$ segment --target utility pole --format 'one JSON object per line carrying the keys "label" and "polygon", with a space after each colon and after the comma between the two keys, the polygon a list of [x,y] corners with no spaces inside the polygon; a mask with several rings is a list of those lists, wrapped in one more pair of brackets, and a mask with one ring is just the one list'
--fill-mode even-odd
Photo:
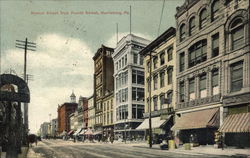
{"label": "utility pole", "polygon": [[[30,42],[29,43],[27,38],[24,40],[26,41],[16,40],[16,47],[22,49],[24,49],[24,81],[27,82],[27,71],[26,73],[27,69],[27,50],[34,51],[35,51],[36,45],[36,43]],[[27,146],[27,139],[29,126],[28,125],[28,104],[26,103],[24,103],[24,126],[25,128],[24,133],[25,139],[24,137],[24,142]]]}
{"label": "utility pole", "polygon": [[150,57],[150,65],[149,80],[149,147],[152,148],[152,128],[151,113],[151,100],[152,102],[151,94],[151,90],[153,89],[151,89],[152,73],[152,53],[151,50],[149,55]]}

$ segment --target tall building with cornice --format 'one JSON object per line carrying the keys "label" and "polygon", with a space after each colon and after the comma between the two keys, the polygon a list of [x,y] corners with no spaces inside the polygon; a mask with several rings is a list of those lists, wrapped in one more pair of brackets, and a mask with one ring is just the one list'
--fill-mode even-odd
{"label": "tall building with cornice", "polygon": [[177,62],[176,79],[177,77],[176,92],[177,100],[175,126],[172,128],[184,143],[189,142],[191,135],[196,137],[196,141],[200,144],[214,144],[214,138],[215,132],[219,131],[223,133],[226,145],[238,145],[249,146],[249,120],[250,76],[250,70],[249,13],[249,0],[186,0],[182,6],[177,8],[176,18],[177,30]]}
{"label": "tall building with cornice", "polygon": [[144,105],[144,77],[143,56],[139,56],[139,51],[143,49],[146,45],[150,43],[150,41],[132,34],[128,34],[128,35],[122,38],[118,43],[113,54],[112,55],[114,63],[114,78],[115,82],[114,99],[114,115],[115,133],[116,137],[119,137],[125,139],[134,137],[139,135],[143,135],[145,133],[142,131],[137,131],[136,128],[143,121]]}
{"label": "tall building with cornice", "polygon": [[114,78],[113,80],[114,66],[113,61],[111,55],[113,53],[114,49],[102,45],[97,51],[93,58],[94,62],[94,94],[93,98],[95,109],[95,129],[97,133],[102,133],[103,131],[103,97],[105,96],[105,92],[106,93],[112,92],[114,89]]}

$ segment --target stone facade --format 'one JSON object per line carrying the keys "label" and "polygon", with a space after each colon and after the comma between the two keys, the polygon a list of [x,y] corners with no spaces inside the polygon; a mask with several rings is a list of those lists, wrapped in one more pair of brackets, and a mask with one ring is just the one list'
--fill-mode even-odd
{"label": "stone facade", "polygon": [[103,112],[103,127],[104,135],[108,136],[113,135],[114,124],[113,119],[113,101],[114,97],[113,92],[109,92],[111,93],[106,93],[104,97],[103,98],[103,110],[102,108]]}
{"label": "stone facade", "polygon": [[114,76],[115,80],[114,103],[114,114],[115,132],[124,134],[124,131],[130,131],[129,134],[132,134],[132,131],[143,121],[142,116],[137,118],[137,115],[133,115],[133,109],[137,109],[135,113],[139,110],[142,114],[144,111],[144,76],[143,57],[139,55],[139,51],[143,49],[146,45],[150,43],[150,41],[132,34],[129,34],[121,39],[118,43],[112,56],[115,64]]}
{"label": "stone facade", "polygon": [[[237,1],[229,0],[210,0],[206,1],[200,0],[186,0],[182,7],[177,7],[176,19],[177,29],[176,37],[177,57],[177,69],[176,78],[177,76],[176,92],[177,100],[176,111],[179,116],[183,113],[212,108],[220,108],[220,125],[222,125],[224,117],[227,115],[227,111],[225,107],[222,107],[228,105],[232,106],[237,104],[232,103],[230,97],[237,98],[242,94],[242,98],[249,97],[250,87],[250,82],[249,71],[250,66],[249,23],[249,1],[241,0]],[[249,104],[249,99],[242,99],[244,103]]]}
{"label": "stone facade", "polygon": [[[144,118],[149,118],[149,109],[152,117],[159,117],[162,115],[169,115],[173,114],[175,106],[175,92],[174,92],[176,84],[175,72],[176,62],[176,45],[175,40],[176,32],[175,28],[171,27],[162,34],[139,53],[144,56],[145,80],[145,109]],[[166,132],[158,127],[161,134]],[[150,70],[151,72],[151,86],[150,83]],[[150,52],[152,57],[150,64]],[[151,97],[150,94],[150,85],[151,87]],[[151,102],[151,110],[150,107],[150,100]],[[151,70],[149,69],[151,64]],[[147,121],[149,120],[144,120]]]}
{"label": "stone facade", "polygon": [[95,110],[93,96],[92,96],[88,98],[88,128],[93,129],[94,129],[95,123]]}

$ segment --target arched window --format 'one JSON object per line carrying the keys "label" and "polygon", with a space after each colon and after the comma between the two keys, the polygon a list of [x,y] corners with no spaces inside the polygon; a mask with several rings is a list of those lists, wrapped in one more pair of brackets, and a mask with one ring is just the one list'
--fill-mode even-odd
{"label": "arched window", "polygon": [[232,24],[231,25],[230,30],[231,34],[231,38],[232,42],[231,41],[232,46],[232,50],[238,49],[239,48],[244,45],[244,27],[242,19],[238,18],[239,19],[234,20]]}
{"label": "arched window", "polygon": [[182,24],[180,28],[180,41],[183,41],[185,39],[186,35],[186,29],[185,24]]}
{"label": "arched window", "polygon": [[205,27],[207,20],[207,11],[208,10],[204,9],[200,12],[200,29],[204,27]]}
{"label": "arched window", "polygon": [[195,27],[195,17],[192,17],[189,22],[189,35],[192,35],[194,31]]}
{"label": "arched window", "polygon": [[212,7],[212,11],[211,9],[212,13],[211,17],[212,15],[212,21],[216,20],[218,18],[219,14],[219,6],[220,8],[219,2],[220,4],[219,0],[217,0],[213,2]]}
{"label": "arched window", "polygon": [[202,40],[198,42],[193,45],[189,48],[189,67],[192,67],[207,60],[207,40]]}

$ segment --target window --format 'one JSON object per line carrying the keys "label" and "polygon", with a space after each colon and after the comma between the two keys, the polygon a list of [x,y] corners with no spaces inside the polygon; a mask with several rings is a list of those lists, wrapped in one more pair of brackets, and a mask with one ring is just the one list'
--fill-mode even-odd
{"label": "window", "polygon": [[138,60],[138,54],[134,53],[133,56],[133,63],[135,64],[139,63],[137,62]]}
{"label": "window", "polygon": [[173,57],[173,48],[171,48],[173,47],[169,48],[167,52],[168,56],[168,61],[171,61]]}
{"label": "window", "polygon": [[201,40],[203,41],[200,41],[196,43],[189,48],[189,67],[192,67],[207,60],[207,41],[205,40]]}
{"label": "window", "polygon": [[132,87],[132,100],[137,101],[143,101],[144,97],[144,90],[145,89],[141,88]]}
{"label": "window", "polygon": [[195,94],[194,87],[195,79],[193,78],[191,79],[189,79],[189,100],[194,100],[195,98]]}
{"label": "window", "polygon": [[212,95],[215,95],[219,93],[218,78],[219,80],[218,71],[219,73],[218,69],[216,69],[212,71]]}
{"label": "window", "polygon": [[162,72],[160,74],[160,86],[161,88],[164,87],[164,78],[165,74],[166,73]]}
{"label": "window", "polygon": [[218,33],[212,36],[212,57],[215,57],[219,55],[219,33]]}
{"label": "window", "polygon": [[136,70],[132,70],[132,83],[136,83]]}
{"label": "window", "polygon": [[122,57],[122,66],[123,68],[125,64],[124,61],[124,57]]}
{"label": "window", "polygon": [[148,61],[147,64],[147,69],[149,73],[150,71],[150,61]]}
{"label": "window", "polygon": [[163,109],[164,102],[165,98],[164,95],[160,95],[160,109]]}
{"label": "window", "polygon": [[118,62],[116,62],[116,70],[118,70]]}
{"label": "window", "polygon": [[212,21],[216,20],[218,18],[219,14],[219,6],[220,8],[219,3],[220,3],[219,0],[215,0],[212,5],[212,16],[211,14],[212,18]]}
{"label": "window", "polygon": [[239,62],[238,62],[234,64],[231,65],[231,92],[241,91],[240,90],[242,89],[243,85],[243,62],[241,61]]}
{"label": "window", "polygon": [[160,55],[160,65],[163,65],[165,62],[165,53],[163,51]]}
{"label": "window", "polygon": [[167,93],[167,98],[168,104],[171,104],[172,103],[172,99],[173,95],[172,91],[171,91]]}
{"label": "window", "polygon": [[156,95],[153,99],[154,105],[154,111],[157,111],[158,107],[157,105],[158,97]]}
{"label": "window", "polygon": [[207,11],[208,10],[204,9],[200,12],[200,29],[204,28],[206,26],[207,20]]}
{"label": "window", "polygon": [[180,72],[184,71],[185,65],[185,56],[184,52],[180,54],[179,58],[180,62],[179,61],[180,65],[180,71],[179,69]]}
{"label": "window", "polygon": [[148,91],[149,92],[150,85],[150,81],[148,77],[147,81],[147,85]]}
{"label": "window", "polygon": [[180,28],[180,42],[183,41],[186,37],[186,28],[185,24],[182,24]]}
{"label": "window", "polygon": [[117,120],[120,120],[127,119],[128,115],[128,105],[121,105],[123,106],[119,106],[116,110],[117,110]]}
{"label": "window", "polygon": [[144,109],[144,105],[134,104],[132,104],[132,118],[136,119],[140,119],[143,118]]}
{"label": "window", "polygon": [[119,60],[119,70],[121,67],[121,60]]}
{"label": "window", "polygon": [[140,65],[143,65],[143,59],[144,61],[143,55],[140,55]]}
{"label": "window", "polygon": [[140,84],[144,84],[144,72],[142,71],[136,70],[132,70],[132,83]]}
{"label": "window", "polygon": [[242,45],[243,47],[244,41],[244,28],[243,21],[240,19],[236,19],[232,24],[230,29],[232,38],[231,37],[232,41],[232,50],[234,50],[240,48]]}
{"label": "window", "polygon": [[189,33],[190,37],[194,32],[195,28],[195,17],[192,17],[189,22]]}
{"label": "window", "polygon": [[203,98],[207,96],[206,83],[206,73],[205,73],[201,75],[199,79],[200,79],[199,85],[200,97],[201,98]]}
{"label": "window", "polygon": [[125,55],[125,66],[127,63],[127,55]]}
{"label": "window", "polygon": [[153,60],[154,68],[155,70],[157,68],[157,64],[158,60],[156,56]]}
{"label": "window", "polygon": [[185,97],[184,90],[184,82],[180,82],[180,102],[184,102]]}
{"label": "window", "polygon": [[168,85],[171,84],[172,84],[172,78],[173,68],[169,68],[167,71],[168,77]]}
{"label": "window", "polygon": [[158,75],[155,75],[153,79],[154,81],[154,90],[158,89],[157,88],[158,82]]}

